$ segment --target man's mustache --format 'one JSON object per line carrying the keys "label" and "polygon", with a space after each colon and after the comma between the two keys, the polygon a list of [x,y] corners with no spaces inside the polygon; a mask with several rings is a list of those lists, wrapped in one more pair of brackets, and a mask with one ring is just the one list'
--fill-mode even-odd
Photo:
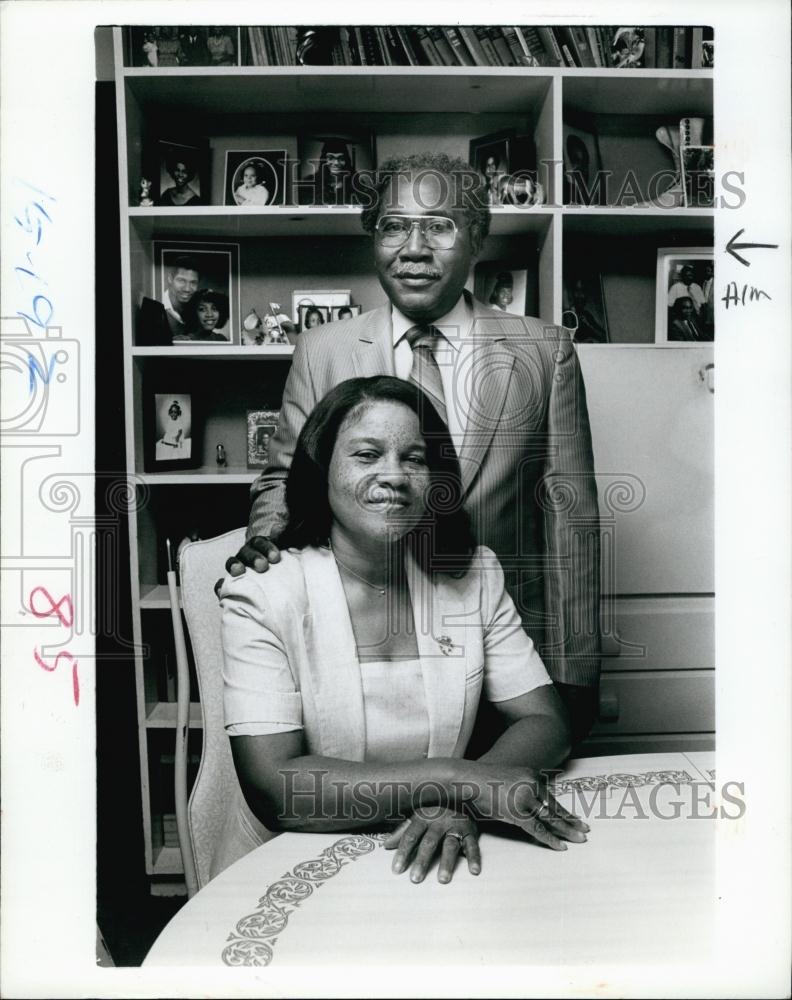
{"label": "man's mustache", "polygon": [[441,274],[440,270],[423,267],[406,267],[402,265],[393,271],[394,275],[398,278],[412,277],[431,278],[439,278]]}

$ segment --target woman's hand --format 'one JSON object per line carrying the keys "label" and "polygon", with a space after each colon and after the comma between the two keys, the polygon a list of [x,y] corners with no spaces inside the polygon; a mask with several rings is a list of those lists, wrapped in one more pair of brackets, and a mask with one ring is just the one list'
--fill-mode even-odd
{"label": "woman's hand", "polygon": [[440,861],[438,871],[438,882],[450,883],[460,850],[466,856],[470,873],[477,876],[481,870],[481,859],[478,841],[479,833],[475,821],[463,813],[440,807],[420,807],[391,834],[384,844],[386,850],[398,849],[391,869],[398,875],[406,869],[414,852],[415,856],[410,872],[410,878],[415,883],[423,882],[435,853],[440,849]]}
{"label": "woman's hand", "polygon": [[567,850],[566,841],[581,843],[586,842],[590,827],[559,804],[549,792],[544,778],[531,771],[513,768],[497,768],[497,775],[477,786],[475,795],[466,799],[477,817],[483,820],[497,820],[517,826],[541,843],[555,850]]}

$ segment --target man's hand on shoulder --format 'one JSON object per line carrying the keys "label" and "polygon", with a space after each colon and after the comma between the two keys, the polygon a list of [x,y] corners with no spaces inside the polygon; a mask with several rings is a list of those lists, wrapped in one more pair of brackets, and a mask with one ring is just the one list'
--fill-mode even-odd
{"label": "man's hand on shoulder", "polygon": [[[281,558],[278,546],[267,536],[258,535],[249,539],[236,554],[226,561],[225,567],[228,574],[235,577],[240,576],[245,572],[246,568],[250,568],[260,573],[266,572],[270,566],[279,562]],[[218,595],[223,580],[218,580],[214,589]]]}

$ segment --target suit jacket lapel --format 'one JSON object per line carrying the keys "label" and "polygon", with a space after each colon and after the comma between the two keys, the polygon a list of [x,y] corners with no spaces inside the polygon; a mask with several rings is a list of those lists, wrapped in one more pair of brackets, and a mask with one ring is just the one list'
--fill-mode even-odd
{"label": "suit jacket lapel", "polygon": [[365,720],[361,677],[355,641],[342,584],[335,561],[329,549],[306,548],[302,552],[302,562],[310,613],[304,621],[304,634],[309,672],[322,734],[322,753],[330,756],[362,761],[365,755]]}
{"label": "suit jacket lapel", "polygon": [[473,344],[473,355],[469,362],[472,382],[470,397],[474,402],[466,416],[467,421],[460,456],[463,490],[468,493],[480,471],[499,421],[509,389],[515,361],[506,333],[509,320],[495,314],[491,310],[476,309],[471,337]]}
{"label": "suit jacket lapel", "polygon": [[352,362],[356,376],[363,377],[386,374],[395,375],[393,349],[391,308],[389,304],[367,313],[367,321],[360,331],[357,342],[352,354]]}

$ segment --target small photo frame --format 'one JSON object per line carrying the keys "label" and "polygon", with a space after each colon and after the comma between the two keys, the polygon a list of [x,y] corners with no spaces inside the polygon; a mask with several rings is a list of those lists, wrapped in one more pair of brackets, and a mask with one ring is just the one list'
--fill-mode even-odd
{"label": "small photo frame", "polygon": [[469,141],[469,163],[484,177],[487,187],[487,200],[489,205],[498,205],[503,204],[504,186],[514,167],[514,150],[517,133],[513,130],[503,130]]}
{"label": "small photo frame", "polygon": [[205,141],[183,142],[161,139],[156,142],[156,161],[149,172],[155,175],[151,179],[155,187],[154,200],[157,207],[181,207],[190,208],[209,204],[209,146]]}
{"label": "small photo frame", "polygon": [[359,316],[361,312],[361,305],[347,305],[335,306],[331,307],[331,321],[335,321],[344,320]]}
{"label": "small photo frame", "polygon": [[247,412],[247,468],[252,469],[264,469],[268,463],[270,442],[277,429],[279,410],[253,410]]}
{"label": "small photo frame", "polygon": [[680,155],[685,207],[713,207],[714,200],[715,175],[714,170],[714,146],[681,146]]}
{"label": "small photo frame", "polygon": [[191,393],[177,388],[170,392],[150,391],[145,395],[144,432],[144,457],[146,470],[150,472],[165,472],[196,468],[201,465],[202,453],[202,442],[196,410],[196,397]]}
{"label": "small photo frame", "polygon": [[563,127],[564,199],[564,204],[590,206],[604,203],[604,190],[601,157],[596,132],[592,129],[564,122]]}
{"label": "small photo frame", "polygon": [[269,205],[283,205],[286,200],[286,192],[287,154],[285,149],[277,150],[230,150],[226,152],[224,181],[225,205],[245,207],[261,207]]}
{"label": "small photo frame", "polygon": [[126,29],[127,50],[124,65],[156,69],[181,67],[230,66],[238,64],[239,46],[239,27],[215,26],[210,27],[165,25],[167,26],[133,26]]}
{"label": "small photo frame", "polygon": [[239,343],[239,244],[155,241],[153,245],[153,285],[156,299],[163,305],[171,332],[171,344],[186,345],[198,343]]}
{"label": "small photo frame", "polygon": [[598,272],[579,267],[570,269],[564,273],[563,293],[563,308],[561,325],[570,331],[572,339],[575,343],[609,343],[610,341],[602,275]]}
{"label": "small photo frame", "polygon": [[527,269],[514,267],[510,261],[494,260],[477,262],[474,271],[474,295],[476,299],[493,309],[506,314],[524,316],[527,311]]}
{"label": "small photo frame", "polygon": [[712,247],[675,247],[658,249],[657,256],[656,300],[656,332],[655,339],[656,343],[685,342],[710,342],[714,340],[714,253]]}
{"label": "small photo frame", "polygon": [[340,205],[360,203],[371,189],[371,184],[366,182],[364,178],[373,176],[375,161],[374,136],[370,130],[351,132],[308,133],[298,137],[299,177],[297,184],[298,204],[313,205]]}
{"label": "small photo frame", "polygon": [[333,307],[351,306],[351,290],[330,290],[295,290],[292,294],[292,302],[293,316],[300,332],[313,326],[321,325],[331,321],[331,314]]}

